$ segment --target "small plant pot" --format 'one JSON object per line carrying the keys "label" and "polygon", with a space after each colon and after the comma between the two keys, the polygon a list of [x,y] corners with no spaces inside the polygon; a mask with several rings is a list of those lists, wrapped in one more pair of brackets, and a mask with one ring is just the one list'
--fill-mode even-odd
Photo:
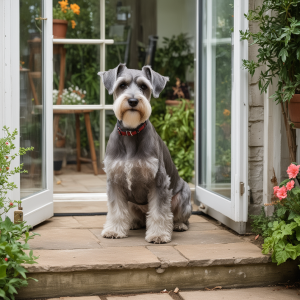
{"label": "small plant pot", "polygon": [[288,105],[290,120],[294,125],[294,127],[300,129],[300,94],[294,94],[290,101]]}
{"label": "small plant pot", "polygon": [[68,21],[64,20],[57,19],[53,19],[53,34],[54,38],[66,38],[66,36],[68,25]]}
{"label": "small plant pot", "polygon": [[61,159],[60,161],[56,161],[52,162],[54,163],[54,171],[60,171],[62,167],[62,162],[63,162]]}
{"label": "small plant pot", "polygon": [[65,147],[66,140],[64,139],[59,139],[55,141],[55,147],[57,148],[61,148]]}

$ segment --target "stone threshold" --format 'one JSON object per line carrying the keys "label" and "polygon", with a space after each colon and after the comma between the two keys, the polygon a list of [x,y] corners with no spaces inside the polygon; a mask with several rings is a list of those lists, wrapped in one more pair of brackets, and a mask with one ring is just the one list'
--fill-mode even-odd
{"label": "stone threshold", "polygon": [[157,245],[142,247],[110,247],[101,249],[84,249],[62,250],[35,250],[34,255],[39,256],[38,264],[30,265],[25,266],[30,273],[59,272],[68,272],[94,270],[137,269],[154,268],[161,269],[165,269],[169,267],[203,267],[224,265],[262,264],[270,262],[270,257],[262,254],[259,248],[248,242],[240,242],[242,243],[218,244],[186,245],[171,246]]}

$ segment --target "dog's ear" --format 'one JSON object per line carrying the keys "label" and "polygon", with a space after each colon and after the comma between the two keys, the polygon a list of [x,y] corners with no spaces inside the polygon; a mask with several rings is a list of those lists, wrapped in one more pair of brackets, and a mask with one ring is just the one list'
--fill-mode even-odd
{"label": "dog's ear", "polygon": [[115,83],[117,79],[119,74],[125,69],[126,69],[126,64],[124,64],[120,63],[116,68],[108,70],[109,71],[99,72],[98,71],[98,75],[101,76],[103,82],[105,87],[108,91],[110,95],[113,94],[113,90],[114,84]]}
{"label": "dog's ear", "polygon": [[142,69],[143,72],[147,78],[148,78],[152,85],[153,89],[153,95],[156,99],[164,88],[167,82],[168,80],[169,82],[169,77],[167,77],[163,76],[156,72],[152,70],[151,66],[144,66]]}

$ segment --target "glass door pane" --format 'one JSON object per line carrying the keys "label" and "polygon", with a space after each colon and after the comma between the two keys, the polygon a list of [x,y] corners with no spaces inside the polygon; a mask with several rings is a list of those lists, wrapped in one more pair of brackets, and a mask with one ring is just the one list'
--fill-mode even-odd
{"label": "glass door pane", "polygon": [[230,199],[231,195],[231,118],[232,76],[232,55],[231,36],[233,24],[233,4],[234,0],[203,0],[203,21],[202,28],[203,32],[202,83],[202,97],[199,133],[201,137],[200,148],[199,182],[201,187]]}
{"label": "glass door pane", "polygon": [[20,147],[34,147],[34,150],[21,157],[21,161],[24,165],[24,169],[29,173],[22,173],[20,186],[21,192],[21,198],[27,197],[40,191],[45,189],[45,146],[44,123],[45,119],[44,114],[44,91],[43,80],[44,76],[43,59],[43,22],[35,19],[42,16],[42,0],[20,1]]}

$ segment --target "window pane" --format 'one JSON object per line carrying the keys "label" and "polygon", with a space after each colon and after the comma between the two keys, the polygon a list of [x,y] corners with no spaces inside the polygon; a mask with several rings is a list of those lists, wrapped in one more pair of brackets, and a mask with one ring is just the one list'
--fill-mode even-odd
{"label": "window pane", "polygon": [[43,66],[42,62],[43,50],[43,24],[39,21],[35,22],[35,18],[41,16],[42,8],[42,1],[36,0],[29,1],[20,1],[20,147],[34,147],[34,150],[21,157],[20,159],[28,173],[21,173],[20,178],[21,199],[40,191],[45,188],[45,184],[44,180],[45,176],[44,161],[44,145],[43,128],[44,120],[43,105],[44,101],[43,92]]}
{"label": "window pane", "polygon": [[203,37],[203,56],[202,60],[203,64],[202,77],[202,98],[201,109],[202,113],[200,121],[201,148],[200,173],[200,186],[229,198],[231,193],[231,58],[232,54],[231,37],[231,29],[233,25],[233,0],[204,0]]}
{"label": "window pane", "polygon": [[[100,155],[100,115],[99,111],[90,111],[86,110],[81,113],[74,113],[54,114],[54,120],[59,117],[57,135],[54,145],[54,180],[53,184],[54,188],[54,193],[106,193],[106,177],[101,163],[99,159]],[[90,125],[92,135],[90,140],[89,131]],[[80,155],[80,164],[77,159],[77,155]]]}

